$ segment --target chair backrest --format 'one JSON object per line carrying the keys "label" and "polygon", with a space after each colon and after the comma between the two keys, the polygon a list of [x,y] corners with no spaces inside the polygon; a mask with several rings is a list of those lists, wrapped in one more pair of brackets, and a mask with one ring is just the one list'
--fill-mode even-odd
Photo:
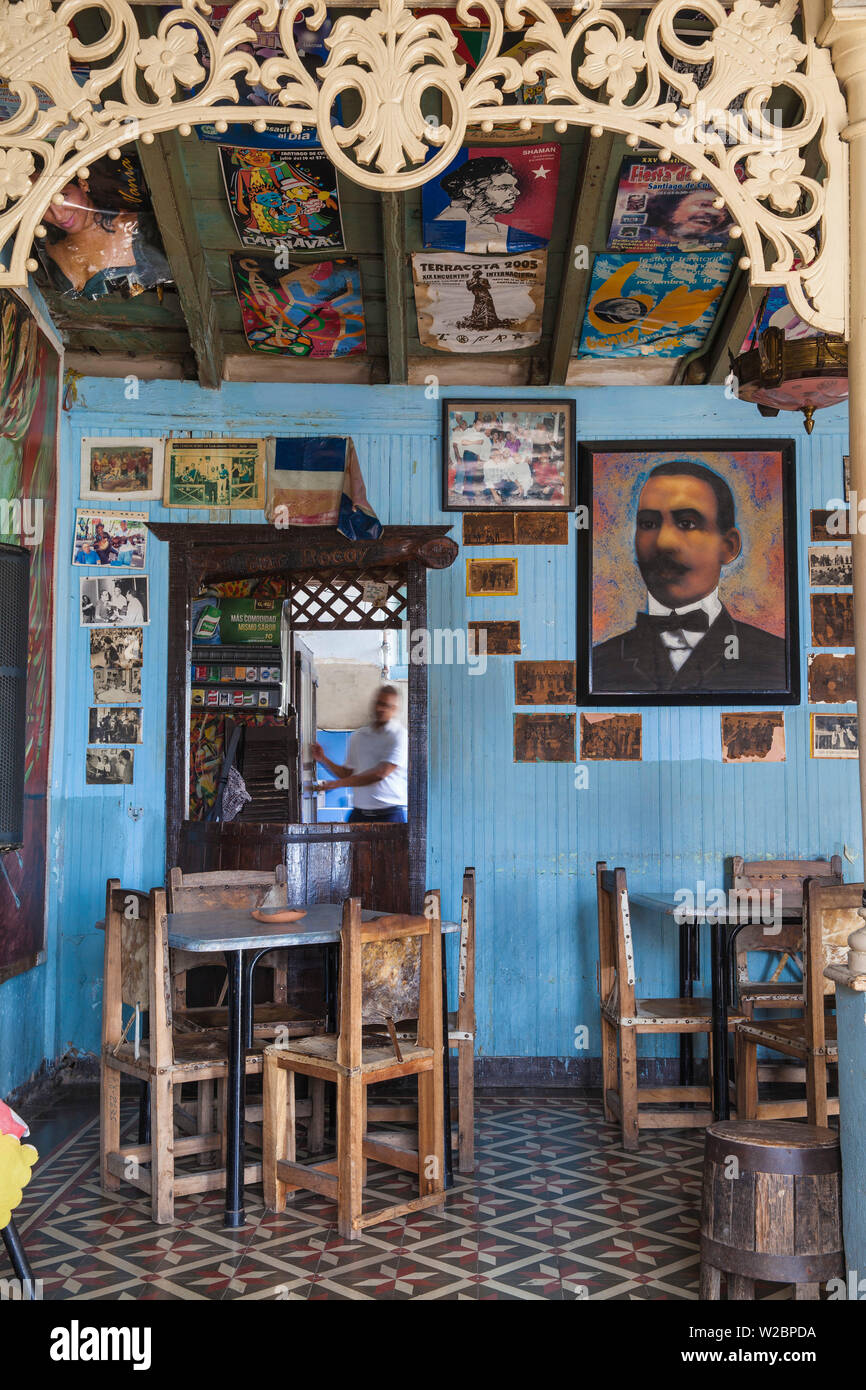
{"label": "chair backrest", "polygon": [[475,943],[476,921],[476,879],[474,867],[467,867],[464,871],[461,902],[460,932],[458,954],[457,1008],[457,1029],[461,1032],[474,1032],[475,1024]]}
{"label": "chair backrest", "polygon": [[124,1036],[122,1017],[123,1006],[138,1007],[149,1015],[149,1044],[151,1060],[155,1065],[170,1065],[173,1059],[171,1034],[172,1012],[166,921],[167,910],[165,890],[158,888],[146,892],[121,888],[119,880],[108,879],[106,889],[103,995],[103,1043],[118,1047]]}
{"label": "chair backrest", "polygon": [[344,902],[341,935],[338,1061],[351,1068],[361,1065],[363,1024],[418,1018],[417,1045],[442,1049],[441,924],[439,893],[430,891],[425,895],[424,915],[392,914],[362,923],[360,899],[354,898]]}
{"label": "chair backrest", "polygon": [[633,1017],[635,1013],[635,966],[626,876],[624,867],[609,871],[604,860],[596,864],[599,949],[598,984],[601,1002],[616,1008],[622,1017]]}
{"label": "chair backrest", "polygon": [[[803,910],[805,881],[812,878],[833,884],[843,884],[841,856],[835,855],[829,860],[770,860],[748,861],[736,856],[732,858],[731,889],[743,895],[745,906],[746,894],[767,921],[750,923],[740,930],[736,939],[737,973],[742,982],[748,978],[746,957],[750,952],[767,951],[791,954],[802,950],[802,928],[800,924],[770,922],[775,909],[794,911]],[[773,931],[765,930],[766,925],[773,925]]]}
{"label": "chair backrest", "polygon": [[805,991],[807,1034],[813,1046],[823,1046],[825,996],[835,994],[835,984],[822,974],[829,963],[847,963],[848,936],[864,924],[858,910],[863,906],[864,884],[828,885],[820,879],[807,880],[805,892],[804,937],[805,963]]}
{"label": "chair backrest", "polygon": [[[237,908],[254,909],[268,888],[287,882],[285,865],[279,862],[272,872],[255,870],[223,870],[188,874],[176,866],[169,871],[168,902],[170,912],[193,912]],[[171,951],[171,973],[177,977],[204,966],[225,966],[225,956],[220,952]],[[284,958],[275,951],[262,958],[260,966],[272,968]],[[184,983],[178,980],[175,987],[175,1000],[178,1007],[183,1007],[185,991]]]}

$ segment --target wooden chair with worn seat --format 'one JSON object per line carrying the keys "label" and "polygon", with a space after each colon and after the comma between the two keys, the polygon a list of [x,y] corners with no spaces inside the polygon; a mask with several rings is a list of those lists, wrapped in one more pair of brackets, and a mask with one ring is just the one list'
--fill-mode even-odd
{"label": "wooden chair with worn seat", "polygon": [[[441,929],[438,893],[426,894],[424,916],[394,914],[363,921],[359,898],[344,903],[341,934],[339,1033],[266,1048],[264,1094],[264,1190],[266,1207],[281,1212],[288,1193],[305,1188],[333,1198],[337,1204],[337,1225],[342,1238],[357,1239],[364,1228],[424,1208],[442,1205],[444,1194],[443,1074],[441,971]],[[294,1080],[297,1073],[337,1083],[337,1159],[307,1166],[295,1162],[295,1131],[292,1122]],[[418,1090],[417,1148],[409,1152],[398,1135],[393,1143],[380,1136],[366,1138],[366,1090],[377,1082],[416,1075]],[[364,1175],[368,1158],[417,1174],[419,1195],[413,1199],[367,1212],[363,1210]],[[409,1001],[418,1020],[416,1040],[398,1042],[393,1022],[403,1014],[417,978],[419,995]],[[363,1040],[364,1021],[389,1023],[390,1042]]]}
{"label": "wooden chair with worn seat", "polygon": [[[736,986],[739,1011],[748,1018],[753,1018],[755,1009],[789,1011],[803,1007],[802,960],[802,924],[783,922],[779,931],[768,934],[760,924],[749,924],[739,930],[736,939]],[[731,887],[735,893],[748,896],[743,900],[755,903],[755,894],[773,893],[772,903],[784,909],[803,909],[803,886],[807,878],[816,878],[828,883],[842,884],[842,859],[836,854],[830,860],[772,860],[746,861],[740,857],[732,858]],[[753,980],[749,973],[749,956],[755,953],[771,954],[778,958],[769,980]],[[800,980],[781,981],[780,976],[789,965],[799,972]],[[765,900],[759,897],[756,906],[763,906]]]}
{"label": "wooden chair with worn seat", "polygon": [[[456,1049],[458,1056],[458,1078],[456,1111],[459,1172],[467,1174],[474,1171],[474,1105],[476,892],[475,869],[468,866],[464,871],[462,892],[458,957],[457,1009],[448,1013],[448,1050]],[[383,1122],[388,1123],[417,1123],[417,1106],[410,1102],[375,1100],[368,1103],[367,1119],[369,1124]],[[413,1038],[417,1026],[417,1020],[398,1024],[398,1038]],[[452,1122],[455,1107],[452,1102]]]}
{"label": "wooden chair with worn seat", "polygon": [[[828,1096],[828,1066],[838,1064],[835,1014],[831,1011],[836,987],[823,974],[826,965],[847,959],[847,936],[863,924],[858,910],[862,904],[863,884],[838,884],[815,878],[805,884],[803,929],[804,941],[804,1012],[799,1016],[766,1020],[744,1019],[736,1027],[736,1064],[737,1110],[739,1120],[805,1117],[810,1125],[826,1126],[828,1114],[838,1114],[838,1099]],[[759,1046],[794,1059],[805,1068],[806,1099],[760,1101],[758,1055]]]}
{"label": "wooden chair with worn seat", "polygon": [[[636,1150],[641,1128],[704,1127],[713,1120],[711,1084],[638,1087],[637,1036],[661,1034],[704,1034],[711,1041],[711,1000],[700,998],[636,998],[636,971],[625,868],[609,871],[604,861],[596,864],[599,947],[598,979],[601,1007],[602,1084],[605,1120],[620,1123],[624,1149]],[[650,1105],[665,1107],[653,1110],[645,1108]]]}

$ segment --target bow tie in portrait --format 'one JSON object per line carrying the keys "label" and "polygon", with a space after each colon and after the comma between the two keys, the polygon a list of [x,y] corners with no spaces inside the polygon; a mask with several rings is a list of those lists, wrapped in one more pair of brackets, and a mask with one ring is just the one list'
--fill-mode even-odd
{"label": "bow tie in portrait", "polygon": [[704,633],[708,631],[709,625],[709,616],[703,609],[696,609],[679,615],[674,612],[668,615],[652,615],[644,613],[637,613],[637,627],[659,633],[669,631],[691,631]]}

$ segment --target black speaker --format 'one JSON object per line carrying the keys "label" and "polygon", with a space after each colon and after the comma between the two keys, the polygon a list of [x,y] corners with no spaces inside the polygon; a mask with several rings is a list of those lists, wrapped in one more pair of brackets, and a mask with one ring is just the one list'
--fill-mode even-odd
{"label": "black speaker", "polygon": [[0,852],[22,846],[24,833],[24,790],[30,558],[28,551],[22,547],[0,544]]}

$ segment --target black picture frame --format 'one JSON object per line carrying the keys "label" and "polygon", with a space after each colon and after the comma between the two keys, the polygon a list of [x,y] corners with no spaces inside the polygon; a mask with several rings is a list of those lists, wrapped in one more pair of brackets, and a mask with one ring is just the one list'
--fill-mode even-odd
{"label": "black picture frame", "polygon": [[[588,527],[578,532],[577,591],[577,666],[578,704],[589,707],[672,706],[691,704],[725,706],[797,705],[800,701],[800,649],[796,514],[796,448],[792,439],[709,439],[699,440],[613,440],[582,442],[578,450],[578,502]],[[737,689],[723,683],[696,683],[697,668],[689,673],[692,689],[685,678],[674,689],[649,688],[647,667],[634,676],[634,688],[614,688],[625,681],[609,679],[605,687],[593,680],[593,557],[595,549],[593,526],[593,493],[595,462],[598,455],[617,453],[651,454],[678,455],[700,462],[700,454],[751,453],[780,453],[782,477],[781,519],[784,568],[785,625],[784,680],[777,685],[759,682]],[[622,552],[635,565],[633,532]],[[616,650],[631,657],[637,649],[634,641]],[[636,633],[636,628],[625,626],[615,637]],[[724,605],[724,574],[720,584],[720,599]],[[632,659],[630,668],[637,671],[641,663]],[[616,663],[608,656],[607,670]],[[739,620],[739,631],[749,625]],[[751,634],[762,631],[751,624]],[[783,640],[767,634],[773,642]]]}
{"label": "black picture frame", "polygon": [[[441,443],[442,509],[447,512],[500,512],[573,511],[576,504],[576,482],[575,403],[573,399],[542,400],[530,398],[485,399],[481,398],[452,398],[442,400],[442,439]],[[449,487],[449,473],[451,440],[449,413],[454,411],[461,413],[500,415],[517,411],[538,416],[539,420],[557,413],[565,414],[563,436],[565,445],[562,472],[564,501],[553,501],[543,496],[508,501],[484,499],[477,491],[458,498]]]}

